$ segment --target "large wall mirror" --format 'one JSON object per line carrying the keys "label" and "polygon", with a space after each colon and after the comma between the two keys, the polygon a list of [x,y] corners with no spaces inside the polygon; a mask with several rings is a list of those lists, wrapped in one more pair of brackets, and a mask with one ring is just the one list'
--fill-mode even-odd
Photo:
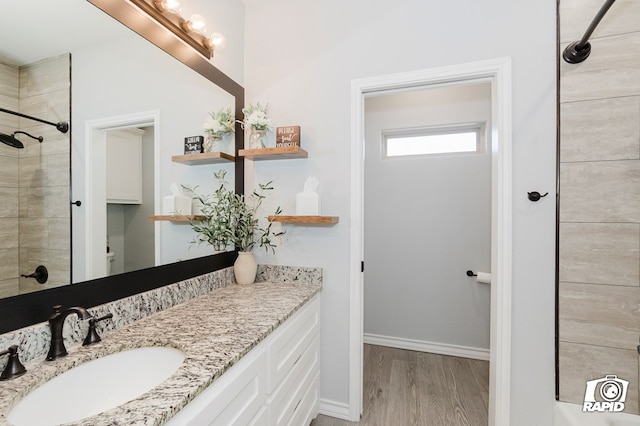
{"label": "large wall mirror", "polygon": [[[48,2],[25,0],[5,5],[0,22],[0,39],[13,41],[0,46],[0,107],[16,110],[54,122],[69,121],[72,129],[65,135],[50,126],[0,112],[0,132],[9,135],[22,130],[44,137],[42,143],[19,134],[26,147],[22,150],[0,145],[0,163],[15,175],[0,178],[0,233],[6,243],[0,250],[12,260],[0,265],[0,307],[3,313],[0,333],[46,319],[49,304],[74,303],[92,306],[232,264],[233,252],[215,254],[210,247],[190,245],[193,234],[189,225],[148,220],[151,215],[163,213],[162,199],[169,194],[173,183],[198,186],[203,193],[214,188],[213,171],[223,168],[236,191],[243,191],[243,162],[192,167],[171,161],[172,156],[182,154],[184,137],[201,134],[208,112],[229,106],[239,115],[244,101],[243,88],[127,2],[71,0]],[[131,136],[141,146],[142,202],[108,198],[107,186],[130,171],[117,161],[109,164],[106,148],[109,139]],[[49,279],[45,285],[19,275],[29,275],[40,264],[48,265]],[[242,131],[221,144],[220,149],[233,155],[243,144]],[[29,21],[29,29],[20,27]]]}

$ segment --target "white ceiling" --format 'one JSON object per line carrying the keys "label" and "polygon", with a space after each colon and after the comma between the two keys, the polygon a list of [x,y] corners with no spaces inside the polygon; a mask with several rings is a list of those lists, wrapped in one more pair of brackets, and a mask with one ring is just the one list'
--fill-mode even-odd
{"label": "white ceiling", "polygon": [[85,0],[0,0],[0,60],[18,65],[28,64],[46,58],[69,52],[109,40],[119,36],[128,29]]}

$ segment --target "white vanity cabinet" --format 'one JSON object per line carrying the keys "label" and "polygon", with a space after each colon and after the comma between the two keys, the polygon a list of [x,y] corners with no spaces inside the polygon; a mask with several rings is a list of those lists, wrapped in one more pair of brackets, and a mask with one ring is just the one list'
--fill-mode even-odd
{"label": "white vanity cabinet", "polygon": [[119,204],[142,204],[142,137],[144,130],[133,128],[129,129],[110,130],[107,134],[106,144],[107,166],[107,202]]}
{"label": "white vanity cabinet", "polygon": [[200,394],[166,424],[174,426],[191,425],[197,426],[206,425],[242,426],[249,425],[288,425],[297,426],[308,425],[318,412],[319,396],[319,342],[320,320],[320,294],[315,296]]}

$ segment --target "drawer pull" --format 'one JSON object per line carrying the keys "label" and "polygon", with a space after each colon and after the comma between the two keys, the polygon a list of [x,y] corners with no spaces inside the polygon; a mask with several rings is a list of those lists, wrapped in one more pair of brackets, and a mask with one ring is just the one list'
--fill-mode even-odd
{"label": "drawer pull", "polygon": [[295,412],[300,404],[302,400],[302,397],[297,403],[295,407],[294,408],[293,412]]}
{"label": "drawer pull", "polygon": [[298,362],[302,356],[304,354],[300,354],[294,362],[293,365],[295,366]]}

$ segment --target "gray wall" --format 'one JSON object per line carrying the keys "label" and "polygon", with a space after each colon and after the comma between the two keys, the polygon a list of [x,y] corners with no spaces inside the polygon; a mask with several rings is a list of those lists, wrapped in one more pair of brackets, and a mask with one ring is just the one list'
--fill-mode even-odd
{"label": "gray wall", "polygon": [[483,139],[488,146],[483,154],[457,154],[386,159],[382,157],[382,132],[397,129],[482,122],[491,129],[491,84],[471,85],[405,92],[367,97],[365,104],[365,227],[364,324],[365,340],[437,352],[465,349],[477,357],[488,359],[489,339],[490,285],[479,284],[464,274],[467,269],[489,272],[491,265],[491,145],[484,134]]}
{"label": "gray wall", "polygon": [[[638,413],[638,354],[636,349],[640,333],[640,115],[640,2],[615,2],[591,38],[592,52],[590,57],[580,65],[571,65],[561,61],[560,217],[559,306],[560,324],[560,400],[582,404],[586,381],[613,374],[630,381],[625,411]],[[602,4],[599,0],[560,0],[561,48],[571,41],[578,40]]]}

